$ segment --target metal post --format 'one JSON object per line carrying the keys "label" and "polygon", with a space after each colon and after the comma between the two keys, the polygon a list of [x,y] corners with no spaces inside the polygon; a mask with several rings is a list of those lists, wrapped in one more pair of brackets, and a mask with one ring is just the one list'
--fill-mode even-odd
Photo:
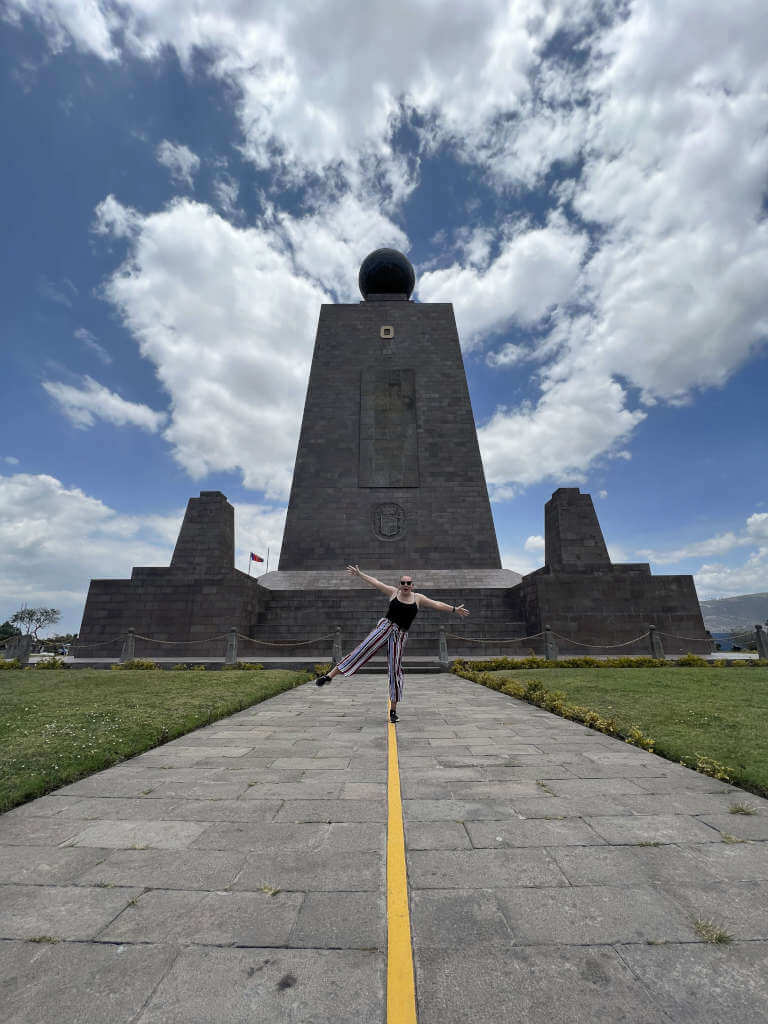
{"label": "metal post", "polygon": [[544,636],[545,656],[546,660],[557,661],[558,657],[558,647],[551,629],[550,625],[544,625]]}
{"label": "metal post", "polygon": [[665,660],[665,654],[662,642],[661,637],[656,634],[656,625],[649,625],[649,643],[651,656],[656,659]]}
{"label": "metal post", "polygon": [[449,665],[447,643],[445,627],[441,625],[439,628],[439,663],[441,668],[448,669]]}
{"label": "metal post", "polygon": [[762,624],[756,624],[755,626],[757,642],[757,647],[759,658],[762,660],[768,660],[768,639]]}
{"label": "metal post", "polygon": [[232,627],[228,632],[225,656],[225,665],[235,665],[237,662],[237,636],[238,632],[237,627]]}
{"label": "metal post", "polygon": [[122,663],[135,659],[135,630],[133,627],[129,627],[123,643],[119,661]]}
{"label": "metal post", "polygon": [[335,634],[333,639],[331,663],[333,667],[342,659],[342,647],[341,626],[337,625],[335,629]]}

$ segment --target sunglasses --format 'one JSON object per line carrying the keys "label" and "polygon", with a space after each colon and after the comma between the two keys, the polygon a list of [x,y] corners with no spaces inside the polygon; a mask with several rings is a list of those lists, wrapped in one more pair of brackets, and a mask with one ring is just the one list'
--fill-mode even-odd
{"label": "sunglasses", "polygon": [[409,581],[401,580],[400,583],[401,586],[413,586],[413,581]]}

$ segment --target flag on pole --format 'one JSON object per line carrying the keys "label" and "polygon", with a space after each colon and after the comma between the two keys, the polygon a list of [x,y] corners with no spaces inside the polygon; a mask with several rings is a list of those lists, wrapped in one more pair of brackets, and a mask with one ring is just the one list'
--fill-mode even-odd
{"label": "flag on pole", "polygon": [[250,560],[253,561],[258,562],[260,563],[264,561],[264,559],[258,555],[253,552],[250,552]]}

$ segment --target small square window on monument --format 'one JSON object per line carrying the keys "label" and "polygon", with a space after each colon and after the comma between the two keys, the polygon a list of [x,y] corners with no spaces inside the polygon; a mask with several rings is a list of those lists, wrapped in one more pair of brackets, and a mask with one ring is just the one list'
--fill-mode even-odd
{"label": "small square window on monument", "polygon": [[380,337],[383,339],[392,339],[394,336],[394,327],[387,325],[385,325],[380,327]]}

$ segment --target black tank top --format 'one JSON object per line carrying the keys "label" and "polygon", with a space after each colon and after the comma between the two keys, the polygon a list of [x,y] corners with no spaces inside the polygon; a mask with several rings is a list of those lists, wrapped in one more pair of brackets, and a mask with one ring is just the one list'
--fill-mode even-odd
{"label": "black tank top", "polygon": [[415,601],[411,604],[407,604],[399,601],[395,595],[391,600],[387,611],[386,618],[399,626],[403,631],[407,631],[412,623],[417,613],[418,609]]}

